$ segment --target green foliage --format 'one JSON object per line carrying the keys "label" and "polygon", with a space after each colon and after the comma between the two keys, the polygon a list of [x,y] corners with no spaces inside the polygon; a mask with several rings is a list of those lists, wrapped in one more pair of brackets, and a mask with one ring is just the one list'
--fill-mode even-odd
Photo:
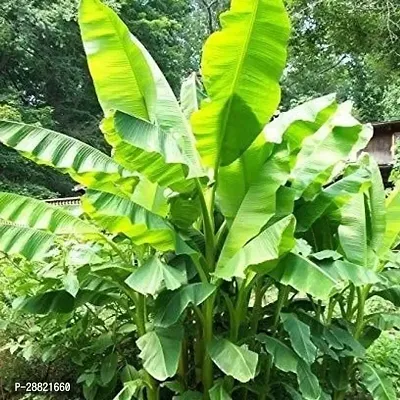
{"label": "green foliage", "polygon": [[56,168],[89,187],[82,199],[82,219],[28,197],[0,193],[0,248],[5,258],[4,282],[9,286],[3,301],[10,316],[2,324],[5,329],[20,329],[17,319],[28,314],[41,336],[34,341],[32,332],[10,341],[5,348],[29,358],[36,350],[44,360],[55,359],[60,348],[66,348],[80,371],[79,379],[85,399],[160,399],[174,394],[183,399],[265,399],[279,392],[307,400],[353,398],[368,392],[376,399],[395,399],[391,380],[367,361],[366,350],[384,331],[399,327],[400,314],[369,312],[368,306],[377,296],[399,306],[399,263],[398,255],[400,187],[396,188],[387,199],[377,163],[366,154],[358,155],[372,137],[372,128],[354,119],[350,102],[338,103],[332,95],[310,101],[271,119],[280,99],[279,80],[284,71],[289,31],[288,18],[281,0],[232,0],[230,10],[221,17],[221,29],[208,38],[202,58],[204,91],[199,95],[197,78],[185,82],[180,103],[155,61],[114,11],[98,0],[82,0],[79,9],[79,24],[94,86],[104,114],[102,130],[112,150],[111,157],[78,140],[38,126],[0,121],[0,141],[30,159]]}

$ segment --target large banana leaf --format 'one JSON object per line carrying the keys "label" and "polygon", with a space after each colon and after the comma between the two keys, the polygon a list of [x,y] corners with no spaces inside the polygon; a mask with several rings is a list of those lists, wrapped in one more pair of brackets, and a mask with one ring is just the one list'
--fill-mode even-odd
{"label": "large banana leaf", "polygon": [[45,258],[54,242],[56,238],[56,236],[47,232],[35,230],[30,228],[9,225],[5,225],[0,223],[0,251],[7,254],[14,255],[21,255],[31,261],[36,261]]}
{"label": "large banana leaf", "polygon": [[133,44],[131,34],[126,26],[111,9],[98,0],[82,0],[79,9],[79,21],[82,37],[91,75],[96,89],[97,96],[106,116],[113,110],[119,110],[136,117],[151,120],[156,92],[155,84],[150,69],[139,48]]}
{"label": "large banana leaf", "polygon": [[[83,0],[80,9],[80,24],[91,73],[107,119],[103,126],[106,138],[114,148],[114,158],[128,169],[140,171],[154,182],[158,182],[163,186],[174,186],[178,169],[180,179],[204,176],[194,142],[194,138],[189,125],[170,86],[155,62],[138,40],[131,34],[126,26],[111,9],[97,0]],[[120,87],[127,87],[129,90],[115,90]],[[117,111],[115,121],[112,111]]]}
{"label": "large banana leaf", "polygon": [[267,124],[263,130],[263,134],[267,142],[277,143],[281,143],[284,137],[289,144],[290,151],[292,152],[299,148],[304,139],[313,134],[330,118],[337,108],[336,97],[333,93],[304,103],[286,112],[281,113],[279,116]]}
{"label": "large banana leaf", "polygon": [[326,96],[303,104],[297,108],[282,114],[265,127],[264,131],[265,137],[262,135],[244,152],[240,158],[228,166],[220,168],[219,180],[217,190],[217,201],[230,226],[233,223],[219,263],[224,264],[240,247],[257,234],[268,221],[271,216],[282,204],[282,196],[277,192],[278,199],[275,199],[278,188],[286,182],[289,171],[289,161],[285,144],[273,148],[272,143],[265,143],[265,139],[271,142],[281,142],[283,137],[287,140],[292,152],[302,141],[306,137],[317,131],[329,118],[335,110],[336,105],[334,96]]}
{"label": "large banana leaf", "polygon": [[194,72],[182,82],[180,93],[180,103],[182,111],[186,118],[189,120],[193,112],[197,111],[199,107],[198,94],[197,81],[196,72]]}
{"label": "large banana leaf", "polygon": [[114,233],[122,233],[128,236],[136,245],[148,244],[161,251],[171,250],[175,248],[176,239],[174,230],[162,217],[147,210],[128,199],[113,194],[102,192],[89,190],[82,198],[82,204],[84,211],[88,213],[92,219],[109,232]]}
{"label": "large banana leaf", "polygon": [[30,125],[6,121],[0,121],[0,142],[15,149],[27,158],[32,160],[39,164],[43,164],[56,168],[62,172],[67,173],[76,181],[88,187],[105,185],[109,182],[118,185],[122,185],[129,184],[131,180],[132,185],[136,184],[137,178],[133,177],[131,173],[120,166],[111,158],[100,151],[78,140],[63,134],[39,127]]}
{"label": "large banana leaf", "polygon": [[284,148],[275,152],[264,164],[258,174],[257,178],[248,189],[243,199],[231,225],[220,256],[217,264],[222,266],[228,262],[248,241],[258,234],[263,226],[274,216],[276,209],[276,192],[281,185],[284,185],[289,175],[289,162],[287,149]]}
{"label": "large banana leaf", "polygon": [[382,255],[392,248],[398,243],[398,238],[400,231],[400,185],[397,185],[395,189],[391,193],[387,199],[386,204],[387,220],[385,233],[384,238],[384,243],[381,250]]}
{"label": "large banana leaf", "polygon": [[353,195],[364,191],[370,184],[370,171],[364,166],[359,166],[356,170],[324,189],[313,201],[307,202],[298,209],[296,211],[297,226],[296,229],[300,232],[305,232],[312,226],[315,221],[326,213],[332,205],[339,209],[350,201]]}
{"label": "large banana leaf", "polygon": [[202,69],[204,83],[209,99],[203,102],[200,110],[192,115],[192,121],[199,151],[205,165],[215,168],[218,164],[228,165],[238,158],[251,144],[274,113],[280,101],[280,91],[279,82],[286,60],[286,48],[289,35],[289,21],[282,0],[232,0],[230,11],[221,16],[222,30],[211,35],[207,41],[203,50]]}
{"label": "large banana leaf", "polygon": [[181,351],[181,344],[183,337],[183,330],[181,326],[175,326],[167,329],[157,328],[153,331],[147,333],[138,339],[136,343],[141,352],[140,352],[139,356],[143,361],[143,365],[147,372],[159,381],[163,381],[170,377],[174,376],[177,370]]}
{"label": "large banana leaf", "polygon": [[233,277],[245,277],[246,269],[250,266],[261,266],[269,262],[269,267],[263,268],[264,273],[275,266],[271,262],[276,260],[282,255],[292,249],[295,243],[293,235],[295,224],[294,216],[290,215],[273,224],[267,228],[237,252],[226,264],[222,265],[218,264],[214,274],[218,277],[229,280]]}
{"label": "large banana leaf", "polygon": [[342,103],[338,108],[334,114],[315,134],[308,137],[303,141],[301,149],[297,156],[296,162],[293,170],[291,174],[292,187],[297,190],[297,197],[303,196],[308,200],[312,200],[320,190],[323,185],[329,182],[334,175],[341,171],[336,169],[340,164],[356,155],[358,151],[365,147],[372,136],[373,129],[370,125],[363,126],[351,116],[351,106],[347,103]]}
{"label": "large banana leaf", "polygon": [[298,254],[290,253],[280,261],[276,268],[269,273],[276,280],[285,285],[289,285],[301,292],[310,294],[320,299],[328,299],[337,285],[337,282],[321,267],[307,258]]}
{"label": "large banana leaf", "polygon": [[42,201],[19,195],[5,192],[0,192],[0,219],[5,220],[17,225],[48,231],[57,234],[70,234],[97,233],[98,231],[96,227],[80,219],[73,216],[61,208],[54,207]]}
{"label": "large banana leaf", "polygon": [[189,160],[174,136],[170,131],[150,122],[130,116],[121,112],[117,112],[114,116],[109,118],[103,122],[102,127],[104,133],[107,140],[114,148],[113,156],[122,165],[133,171],[138,171],[147,177],[150,181],[155,182],[162,186],[167,187],[179,192],[192,191],[196,185],[193,179],[187,180],[189,173],[189,167],[193,161]]}
{"label": "large banana leaf", "polygon": [[350,202],[343,206],[340,211],[341,213],[341,223],[338,229],[339,240],[343,251],[346,257],[351,262],[363,266],[367,266],[368,252],[368,238],[366,214],[365,201],[365,196],[363,193],[359,193],[354,195]]}
{"label": "large banana leaf", "polygon": [[365,362],[360,365],[360,380],[363,386],[370,392],[374,399],[381,400],[393,400],[397,399],[396,393],[392,383],[389,377],[387,377],[385,372],[380,369],[376,366],[372,366],[371,364]]}

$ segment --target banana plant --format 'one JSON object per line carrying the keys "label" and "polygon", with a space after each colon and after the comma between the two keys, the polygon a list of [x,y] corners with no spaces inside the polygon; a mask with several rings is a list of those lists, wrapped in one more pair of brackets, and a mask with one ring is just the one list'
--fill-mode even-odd
{"label": "banana plant", "polygon": [[357,157],[372,136],[372,126],[360,124],[351,114],[351,103],[338,104],[333,94],[319,98],[278,114],[280,98],[279,81],[285,67],[290,26],[282,0],[232,0],[229,10],[221,15],[221,29],[210,36],[203,49],[200,84],[196,74],[184,81],[179,101],[155,61],[111,8],[96,0],[80,0],[79,23],[88,64],[104,117],[100,127],[113,151],[110,157],[68,136],[37,127],[5,121],[0,122],[0,141],[38,163],[54,166],[88,188],[82,199],[84,221],[34,200],[3,193],[0,198],[0,218],[15,224],[0,226],[1,250],[30,258],[44,258],[54,239],[75,233],[106,242],[119,258],[122,268],[131,272],[127,278],[113,277],[131,302],[137,337],[136,345],[143,373],[126,380],[116,399],[144,398],[154,400],[165,397],[216,399],[273,398],[275,392],[285,390],[290,397],[307,399],[342,398],[348,390],[348,382],[358,368],[366,389],[377,398],[394,398],[372,365],[360,363],[366,351],[362,344],[368,327],[390,326],[389,320],[365,313],[365,301],[371,296],[396,299],[398,281],[390,278],[392,267],[386,267],[398,240],[400,225],[397,221],[398,191],[386,203],[377,164],[366,156]]}

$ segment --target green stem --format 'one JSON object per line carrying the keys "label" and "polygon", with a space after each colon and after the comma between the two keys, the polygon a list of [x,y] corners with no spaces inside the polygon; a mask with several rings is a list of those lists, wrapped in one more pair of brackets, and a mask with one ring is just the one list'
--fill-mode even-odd
{"label": "green stem", "polygon": [[257,333],[259,322],[262,316],[262,301],[267,290],[269,286],[267,285],[263,287],[262,285],[262,281],[263,280],[259,279],[256,284],[255,293],[255,297],[252,316],[251,329],[251,334],[254,335]]}
{"label": "green stem", "polygon": [[352,319],[353,313],[353,305],[355,297],[355,289],[354,285],[351,285],[349,295],[347,300],[347,304],[346,319],[350,321]]}
{"label": "green stem", "polygon": [[213,338],[213,311],[214,307],[215,293],[205,301],[203,315],[204,315],[203,336],[204,348],[203,371],[203,381],[204,399],[209,399],[209,391],[213,385],[213,363],[208,353],[208,348]]}
{"label": "green stem", "polygon": [[239,330],[244,318],[243,317],[247,308],[248,304],[248,299],[247,295],[248,293],[248,289],[246,286],[246,281],[243,281],[238,291],[238,296],[235,310],[233,315],[234,317],[232,321],[231,320],[230,338],[232,342],[237,342],[239,335]]}

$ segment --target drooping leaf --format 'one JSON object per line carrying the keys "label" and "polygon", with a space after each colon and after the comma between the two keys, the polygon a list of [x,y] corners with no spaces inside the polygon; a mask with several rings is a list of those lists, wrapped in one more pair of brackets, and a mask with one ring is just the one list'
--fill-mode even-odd
{"label": "drooping leaf", "polygon": [[331,276],[338,284],[342,281],[345,285],[349,282],[353,283],[356,287],[371,284],[375,284],[381,281],[379,277],[374,271],[356,264],[341,260],[337,260],[333,262],[321,263],[321,268]]}
{"label": "drooping leaf", "polygon": [[103,384],[107,385],[112,380],[116,373],[118,364],[118,357],[117,353],[111,353],[107,356],[106,356],[102,362],[100,372],[101,379]]}
{"label": "drooping leaf", "polygon": [[34,314],[47,314],[51,312],[60,313],[70,313],[74,309],[75,305],[75,300],[73,296],[66,291],[62,290],[55,290],[36,295],[25,299],[19,304],[19,308],[27,312]]}
{"label": "drooping leaf", "polygon": [[25,157],[39,164],[47,165],[56,168],[62,172],[67,173],[76,181],[88,187],[109,185],[109,191],[115,186],[122,186],[127,185],[127,190],[135,186],[137,178],[118,164],[110,157],[86,144],[72,137],[43,128],[35,126],[6,121],[0,121],[0,142],[18,151]]}
{"label": "drooping leaf", "polygon": [[375,313],[365,317],[365,320],[368,321],[368,324],[372,324],[373,326],[381,331],[391,330],[392,328],[400,329],[400,314],[394,313]]}
{"label": "drooping leaf", "polygon": [[147,372],[156,379],[160,381],[163,381],[170,377],[174,376],[177,370],[178,366],[181,349],[181,344],[183,336],[183,329],[179,326],[175,326],[167,329],[157,328],[153,331],[147,333],[138,339],[136,343],[141,351],[139,356],[143,361],[143,365]]}
{"label": "drooping leaf", "polygon": [[356,170],[340,179],[326,188],[311,202],[307,202],[296,211],[297,227],[297,231],[301,232],[308,231],[315,221],[326,213],[330,206],[334,205],[335,207],[340,208],[349,202],[354,194],[364,191],[370,184],[370,174],[368,170],[365,166],[361,165]]}
{"label": "drooping leaf", "polygon": [[319,266],[309,259],[298,254],[290,253],[282,259],[274,270],[273,270],[268,274],[284,285],[289,285],[301,292],[310,294],[320,299],[328,299],[337,285],[337,282],[326,272]]}
{"label": "drooping leaf", "polygon": [[370,296],[377,296],[382,298],[390,302],[397,307],[400,307],[400,285],[395,285],[387,288],[375,290],[376,291],[371,292]]}
{"label": "drooping leaf", "polygon": [[280,98],[279,80],[286,62],[286,48],[289,35],[289,22],[283,3],[269,0],[250,0],[244,1],[236,0],[231,3],[231,9],[221,16],[222,30],[212,34],[205,44],[202,61],[202,71],[205,86],[209,99],[203,101],[200,111],[193,114],[191,120],[197,140],[197,146],[205,165],[216,168],[216,164],[229,165],[242,154],[259,134],[277,108]]}
{"label": "drooping leaf", "polygon": [[65,290],[73,296],[75,297],[79,290],[80,286],[79,281],[76,275],[71,271],[69,271],[67,275],[64,277],[63,281]]}
{"label": "drooping leaf", "polygon": [[149,244],[159,250],[164,251],[174,249],[175,245],[175,233],[172,227],[161,217],[149,211],[127,199],[113,194],[102,192],[89,190],[82,198],[82,204],[83,208],[95,222],[111,233],[123,233],[129,237],[136,245]]}
{"label": "drooping leaf", "polygon": [[130,400],[135,399],[140,388],[142,388],[146,385],[142,379],[137,379],[131,381],[125,382],[123,387],[119,393],[112,399],[115,400]]}
{"label": "drooping leaf", "polygon": [[376,366],[363,362],[360,367],[360,374],[361,382],[366,389],[370,392],[374,399],[379,400],[395,400],[397,397],[392,383],[388,377]]}
{"label": "drooping leaf", "polygon": [[24,226],[57,234],[73,234],[98,233],[97,228],[82,220],[73,216],[63,209],[58,207],[55,207],[42,201],[11,193],[0,192],[0,219],[8,221],[20,226]]}
{"label": "drooping leaf", "polygon": [[140,267],[125,280],[125,283],[134,290],[144,295],[150,294],[154,296],[161,291],[164,286],[169,290],[175,290],[187,282],[186,269],[184,268],[175,268],[163,262],[157,257],[154,256],[150,258]]}
{"label": "drooping leaf", "polygon": [[209,346],[208,351],[210,356],[213,361],[225,374],[233,377],[243,383],[247,382],[255,377],[256,369],[258,361],[258,354],[244,347],[240,347],[226,339],[214,339]]}
{"label": "drooping leaf", "polygon": [[215,271],[215,275],[221,278],[229,280],[233,277],[244,277],[246,269],[250,266],[254,266],[278,259],[283,254],[291,250],[295,243],[293,235],[295,222],[293,215],[289,215],[273,224],[267,228],[242,248],[224,265],[218,265]]}
{"label": "drooping leaf", "polygon": [[158,326],[165,327],[169,327],[177,322],[184,311],[190,304],[199,305],[206,300],[209,296],[213,294],[216,289],[216,286],[206,283],[194,283],[182,287],[175,291],[170,292],[166,291],[161,293],[157,298],[156,303],[156,311],[154,319],[154,323]]}
{"label": "drooping leaf", "polygon": [[0,251],[10,255],[14,255],[19,254],[26,258],[27,260],[34,261],[40,260],[46,257],[50,249],[55,242],[56,236],[52,234],[42,231],[40,231],[29,228],[13,226],[8,224],[2,224],[0,221]]}
{"label": "drooping leaf", "polygon": [[309,364],[312,364],[315,360],[317,354],[317,350],[311,340],[310,333],[310,329],[307,324],[306,324],[301,321],[293,314],[281,313],[281,318],[283,323],[283,327],[289,335],[293,349],[300,357],[302,359]]}
{"label": "drooping leaf", "polygon": [[303,196],[308,200],[312,200],[324,184],[328,183],[338,163],[348,160],[352,156],[365,147],[372,135],[372,126],[363,126],[351,116],[350,111],[349,103],[345,103],[340,105],[335,113],[315,134],[308,137],[303,141],[301,149],[297,156],[296,163],[291,173],[292,187],[297,190],[297,197]]}
{"label": "drooping leaf", "polygon": [[189,179],[195,176],[197,177],[203,175],[199,173],[190,172],[190,166],[194,164],[197,160],[193,160],[189,157],[195,157],[196,153],[188,155],[184,153],[182,147],[175,137],[170,131],[171,127],[163,128],[155,124],[142,119],[136,118],[120,112],[111,117],[103,122],[102,128],[107,140],[114,148],[114,159],[129,170],[139,172],[152,182],[179,192],[189,192],[194,190],[196,184],[194,179]]}
{"label": "drooping leaf", "polygon": [[309,366],[292,350],[276,338],[268,336],[265,334],[257,334],[257,340],[264,344],[267,351],[272,357],[274,363],[277,368],[285,372],[291,372],[296,374],[300,390],[304,399],[313,400],[318,400],[320,397],[322,392],[316,376],[312,372]]}
{"label": "drooping leaf", "polygon": [[329,118],[335,111],[337,107],[335,94],[331,94],[308,101],[286,112],[282,113],[277,117],[266,125],[263,130],[263,135],[268,142],[277,143],[281,143],[284,137],[289,143],[290,151],[292,152],[300,147],[305,138],[315,133]]}

